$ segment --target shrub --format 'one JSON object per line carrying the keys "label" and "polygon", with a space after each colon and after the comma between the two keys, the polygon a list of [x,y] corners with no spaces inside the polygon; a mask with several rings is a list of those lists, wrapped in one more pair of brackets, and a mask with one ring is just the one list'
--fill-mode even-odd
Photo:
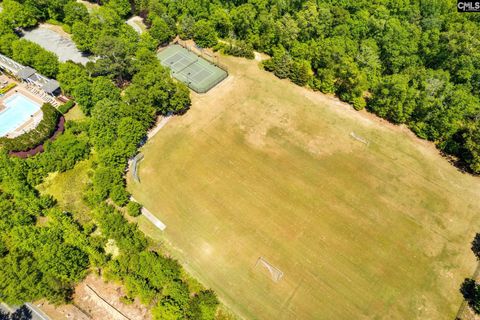
{"label": "shrub", "polygon": [[252,45],[249,44],[244,41],[238,41],[233,44],[233,43],[226,44],[224,43],[219,43],[214,49],[218,49],[225,54],[234,56],[239,57],[244,57],[248,59],[254,59],[254,53]]}
{"label": "shrub", "polygon": [[2,89],[0,89],[0,95],[2,95],[6,93],[12,89],[12,88],[16,87],[16,83],[9,83],[7,86]]}
{"label": "shrub", "polygon": [[141,215],[141,211],[142,205],[136,202],[132,201],[130,201],[126,206],[128,214],[133,217],[137,217],[137,216]]}
{"label": "shrub", "polygon": [[59,107],[58,106],[58,111],[63,114],[67,113],[74,105],[75,107],[75,102],[73,100],[69,100],[64,104]]}

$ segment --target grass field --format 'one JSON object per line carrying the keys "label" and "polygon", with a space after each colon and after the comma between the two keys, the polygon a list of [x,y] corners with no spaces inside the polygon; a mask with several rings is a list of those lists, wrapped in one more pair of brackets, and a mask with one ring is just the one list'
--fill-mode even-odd
{"label": "grass field", "polygon": [[[234,58],[224,58],[232,76],[205,95],[193,95],[193,108],[184,116],[172,119],[142,150],[145,156],[140,166],[141,184],[129,181],[129,188],[133,195],[168,226],[161,237],[188,270],[217,292],[221,299],[242,317],[255,319],[453,319],[461,301],[458,288],[464,277],[470,275],[476,266],[468,244],[480,226],[480,180],[459,172],[437,153],[433,146],[412,136],[408,130],[393,126],[365,113],[356,112],[334,99],[295,86],[259,69],[255,62]],[[253,266],[260,255],[284,272],[285,277],[275,284],[266,271]],[[369,140],[368,146],[352,138],[351,131]]]}
{"label": "grass field", "polygon": [[83,200],[82,198],[83,192],[87,187],[89,182],[90,182],[89,171],[92,171],[91,167],[92,163],[92,158],[81,161],[71,170],[60,173],[56,172],[49,175],[37,188],[42,194],[48,194],[53,196],[57,200],[60,207],[64,210],[73,213],[75,218],[82,222],[90,221],[91,217],[89,213],[90,210]]}

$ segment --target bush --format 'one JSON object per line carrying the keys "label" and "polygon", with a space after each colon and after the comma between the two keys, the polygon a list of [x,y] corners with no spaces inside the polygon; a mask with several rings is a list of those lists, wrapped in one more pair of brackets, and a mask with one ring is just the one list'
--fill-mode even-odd
{"label": "bush", "polygon": [[59,107],[58,106],[58,111],[63,114],[67,113],[74,105],[75,107],[75,102],[73,100],[69,100],[64,104]]}
{"label": "bush", "polygon": [[214,48],[220,50],[222,53],[238,57],[244,57],[248,59],[254,59],[254,53],[252,45],[247,43],[244,41],[238,41],[233,44],[233,43],[226,44],[224,43],[220,43]]}
{"label": "bush", "polygon": [[128,214],[133,217],[137,217],[137,216],[141,215],[141,211],[142,205],[136,202],[132,201],[130,201],[126,206]]}
{"label": "bush", "polygon": [[0,95],[2,95],[6,93],[12,89],[12,88],[16,87],[16,83],[9,83],[7,86],[2,89],[0,89]]}
{"label": "bush", "polygon": [[30,131],[15,138],[8,138],[4,137],[0,138],[0,144],[8,151],[25,151],[33,148],[42,143],[46,140],[52,136],[56,129],[60,114],[57,109],[50,104],[46,103],[41,108],[43,114],[43,118],[36,128],[35,128]]}

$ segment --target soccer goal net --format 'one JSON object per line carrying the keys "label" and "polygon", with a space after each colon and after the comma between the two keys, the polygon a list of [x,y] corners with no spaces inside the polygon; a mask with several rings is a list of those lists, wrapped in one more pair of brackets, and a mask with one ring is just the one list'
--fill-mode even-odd
{"label": "soccer goal net", "polygon": [[366,139],[358,135],[354,132],[352,131],[350,134],[351,137],[356,140],[367,145],[369,145],[369,141]]}
{"label": "soccer goal net", "polygon": [[284,274],[282,271],[271,264],[264,258],[263,257],[259,257],[255,265],[255,268],[259,267],[264,268],[269,272],[271,277],[274,282],[278,282],[279,281],[283,278]]}
{"label": "soccer goal net", "polygon": [[132,175],[134,179],[136,182],[140,182],[140,180],[138,174],[138,164],[143,158],[144,157],[143,154],[139,153],[132,159],[132,165],[131,163],[132,171]]}

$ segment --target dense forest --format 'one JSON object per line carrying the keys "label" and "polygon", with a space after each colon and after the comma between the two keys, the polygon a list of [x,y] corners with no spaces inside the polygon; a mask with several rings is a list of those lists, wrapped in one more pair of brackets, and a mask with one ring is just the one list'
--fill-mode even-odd
{"label": "dense forest", "polygon": [[[44,297],[55,303],[69,302],[74,284],[90,271],[101,269],[108,280],[123,282],[127,290],[126,302],[136,298],[150,307],[156,319],[214,319],[218,301],[211,290],[195,292],[189,287],[177,262],[152,250],[149,241],[134,224],[128,223],[123,213],[138,215],[139,206],[131,201],[125,187],[125,172],[130,158],[134,156],[158,114],[183,114],[190,105],[189,91],[184,85],[173,81],[154,55],[156,48],[170,41],[177,35],[185,39],[194,39],[199,46],[219,48],[227,53],[252,58],[254,49],[271,55],[263,66],[280,78],[288,78],[297,84],[327,93],[334,93],[358,109],[365,108],[395,123],[408,125],[418,136],[435,142],[440,150],[458,159],[458,164],[480,174],[480,16],[457,13],[454,0],[319,1],[215,0],[122,0],[96,1],[102,6],[89,12],[84,4],[71,0],[4,0],[0,17],[0,52],[36,69],[60,82],[63,93],[75,99],[87,117],[82,121],[67,122],[65,133],[55,141],[46,143],[45,152],[25,160],[10,157],[3,151],[0,155],[0,260],[0,300],[12,304],[35,300]],[[39,194],[35,187],[51,172],[70,170],[79,160],[94,158],[93,175],[83,198],[91,209],[92,220],[86,224],[76,221],[71,213],[62,211],[53,198]],[[17,28],[32,28],[45,21],[61,25],[72,37],[79,49],[97,56],[96,60],[85,66],[71,62],[59,63],[55,55],[18,36]],[[133,14],[141,15],[149,30],[139,36],[124,20]],[[114,258],[104,251],[108,239],[114,239],[121,254]]]}

